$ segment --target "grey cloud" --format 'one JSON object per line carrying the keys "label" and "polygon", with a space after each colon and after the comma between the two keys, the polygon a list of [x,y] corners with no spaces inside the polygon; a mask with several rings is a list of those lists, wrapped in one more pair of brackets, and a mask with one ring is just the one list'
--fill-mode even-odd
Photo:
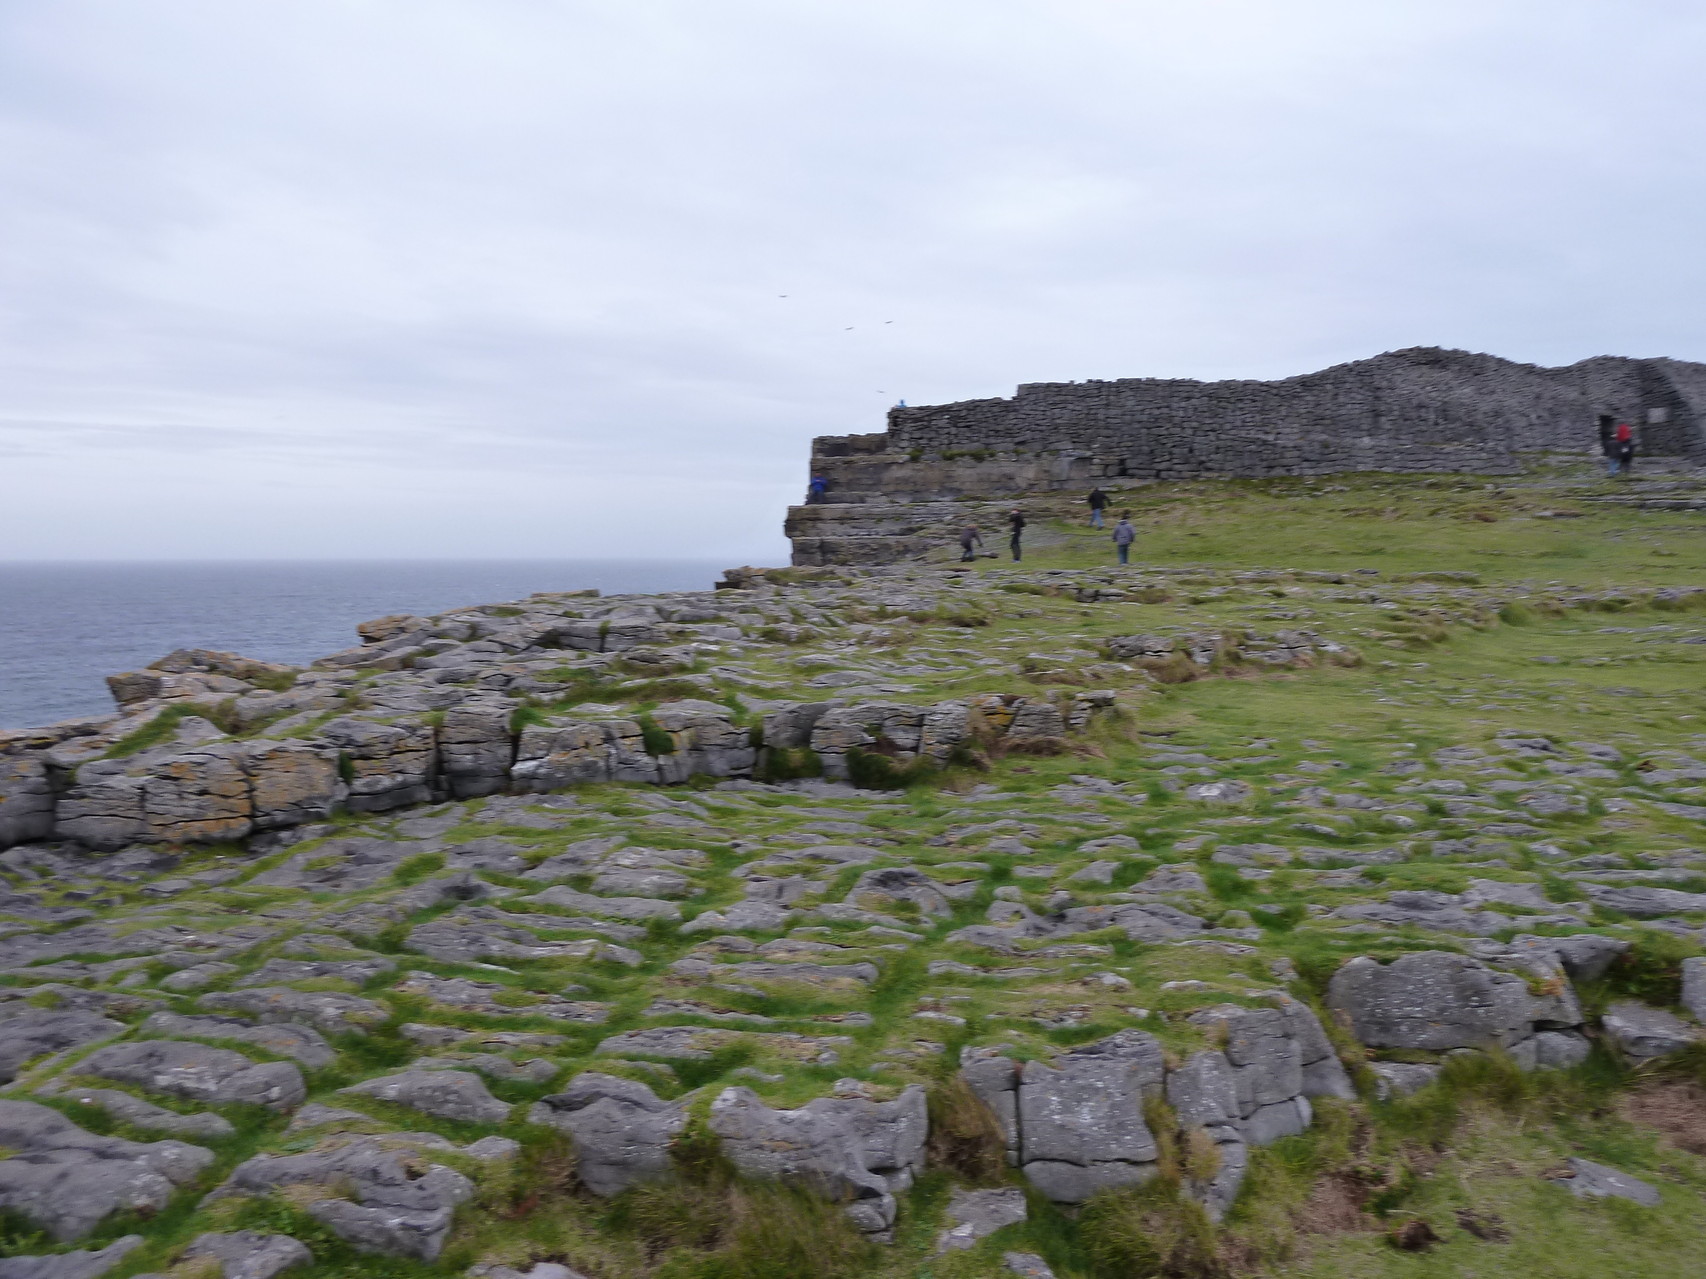
{"label": "grey cloud", "polygon": [[799,489],[810,435],[880,429],[886,405],[1008,393],[1018,381],[1142,375],[1276,377],[1407,344],[1439,342],[1555,364],[1602,352],[1701,357],[1703,258],[1695,246],[1704,18],[1685,3],[1495,0],[1383,6],[1340,0],[1104,4],[1099,0],[830,0],[417,2],[408,12],[314,0],[64,1],[0,10],[0,556],[190,553],[225,519],[213,553],[343,554],[349,526],[422,554],[503,554],[544,538],[556,553],[678,553],[686,526],[705,553],[755,560],[780,556],[779,515]]}

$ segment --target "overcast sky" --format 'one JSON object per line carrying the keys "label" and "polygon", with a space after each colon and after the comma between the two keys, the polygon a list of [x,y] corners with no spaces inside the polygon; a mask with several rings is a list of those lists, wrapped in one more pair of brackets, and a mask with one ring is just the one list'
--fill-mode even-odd
{"label": "overcast sky", "polygon": [[783,510],[802,490],[811,435],[881,430],[886,407],[1010,393],[1016,382],[1130,376],[1284,376],[1410,344],[1458,346],[1549,364],[1605,353],[1706,359],[1706,254],[1702,250],[1706,7],[1693,0],[78,0],[0,0],[0,558],[696,556],[777,563]]}

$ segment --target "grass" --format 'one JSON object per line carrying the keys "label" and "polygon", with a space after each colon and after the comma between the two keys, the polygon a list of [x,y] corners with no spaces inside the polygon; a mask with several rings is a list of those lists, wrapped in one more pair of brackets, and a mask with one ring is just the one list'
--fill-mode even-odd
{"label": "grass", "polygon": [[[252,859],[233,847],[170,873],[238,866],[246,877],[300,855],[334,877],[315,894],[232,884],[153,897],[153,881],[98,884],[97,922],[116,931],[181,929],[214,954],[236,926],[265,928],[227,985],[286,949],[291,932],[336,932],[401,960],[361,991],[389,1008],[383,1024],[333,1041],[337,1062],[307,1076],[312,1100],[347,1106],[336,1090],[430,1054],[402,1025],[559,1036],[553,1044],[476,1047],[558,1066],[550,1084],[491,1083],[524,1150],[511,1165],[473,1170],[480,1189],[436,1264],[403,1263],[354,1253],[284,1199],[198,1204],[208,1181],[153,1222],[109,1222],[98,1238],[138,1225],[150,1244],[120,1271],[164,1271],[195,1232],[238,1225],[300,1232],[317,1252],[308,1279],[463,1275],[471,1265],[556,1260],[602,1279],[705,1279],[736,1275],[989,1279],[1012,1248],[1044,1255],[1061,1279],[1143,1274],[1319,1277],[1626,1274],[1641,1279],[1688,1274],[1706,1240],[1706,1175],[1682,1101],[1706,1080],[1706,1053],[1684,1052],[1660,1071],[1631,1072],[1602,1050],[1566,1075],[1522,1076],[1498,1059],[1452,1063],[1439,1085],[1398,1103],[1321,1103],[1312,1129],[1254,1153],[1244,1192],[1224,1223],[1211,1230],[1180,1189],[1209,1172],[1218,1152],[1156,1110],[1168,1164],[1155,1182],[1107,1194],[1075,1217],[1031,1195],[1031,1216],[961,1254],[932,1251],[954,1187],[1019,1185],[993,1116],[956,1075],[962,1048],[996,1043],[1021,1062],[1141,1026],[1176,1060],[1214,1044],[1189,1015],[1214,1003],[1258,1004],[1276,984],[1315,1000],[1344,960],[1471,943],[1414,928],[1348,931],[1337,912],[1403,891],[1460,894],[1475,880],[1534,885],[1550,907],[1583,900],[1581,858],[1690,891],[1700,888],[1699,821],[1652,802],[1706,804],[1662,771],[1706,750],[1706,617],[1652,592],[1702,579],[1706,534],[1674,514],[1590,507],[1579,521],[1534,518],[1562,500],[1556,474],[1500,481],[1367,478],[1142,488],[1126,494],[1144,529],[1138,558],[1185,572],[1130,571],[1142,585],[1116,600],[1104,544],[1039,503],[1025,566],[976,567],[959,586],[803,572],[800,589],[717,601],[748,637],[726,656],[740,682],[568,665],[513,713],[511,732],[549,723],[589,700],[623,706],[654,754],[675,750],[654,709],[681,695],[723,703],[758,746],[769,701],[841,696],[806,683],[824,669],[857,669],[899,704],[992,694],[1061,699],[1108,687],[1117,707],[1040,755],[984,750],[938,771],[883,740],[847,756],[862,795],[718,787],[585,786],[567,807],[517,812],[477,799],[447,810],[455,824],[375,880],[334,878],[362,856],[329,841]],[[784,928],[721,937],[659,922],[620,942],[644,956],[639,969],[546,956],[439,962],[404,949],[411,930],[448,911],[503,909],[542,942],[595,935],[558,910],[524,900],[543,885],[518,873],[476,872],[492,896],[359,924],[349,915],[447,872],[463,842],[505,840],[531,864],[607,834],[634,850],[696,850],[686,917],[739,901],[751,876],[802,886],[799,910],[841,905],[868,868],[907,863],[956,893],[949,919],[886,903],[900,932],[857,918],[793,916]],[[792,1186],[743,1185],[707,1138],[703,1114],[722,1087],[740,1082],[781,1108],[824,1096],[846,1077],[891,1096],[912,1082],[928,1089],[929,1169],[902,1202],[893,1245],[865,1246],[838,1209]],[[598,1202],[579,1187],[567,1139],[524,1122],[527,1104],[586,1068],[646,1081],[693,1114],[670,1180]],[[1044,919],[1068,905],[1119,905],[1162,865],[1198,870],[1205,886],[1164,900],[1228,930],[1205,946],[1136,942],[1114,928],[991,948],[955,936],[1008,898]],[[1693,940],[1599,909],[1591,925],[1632,942],[1604,979],[1578,988],[1590,1014],[1623,997],[1674,1007]],[[1571,1154],[1602,1160],[1661,1186],[1658,1210],[1581,1202],[1541,1175]],[[599,1054],[607,1036],[668,1024],[727,1031],[708,1060],[648,1062]],[[743,981],[682,964],[874,961],[875,984]],[[1283,629],[1309,629],[1345,646],[1343,659],[1270,670],[1230,645]],[[36,1007],[136,995],[195,1012],[195,996],[168,995],[113,969],[25,999]],[[496,984],[499,1012],[439,1006],[395,988],[409,970]],[[1552,771],[1553,758],[1501,746],[1503,733],[1554,739],[1559,760],[1583,761],[1569,742],[1615,743],[1625,756],[1604,778]],[[219,1155],[309,1149],[325,1132],[284,1135],[279,1117],[232,1114],[243,1130]],[[1147,676],[1107,658],[1114,637],[1166,635],[1176,654]],[[378,1128],[439,1132],[460,1142],[490,1131],[363,1101]],[[766,747],[760,767],[773,782],[818,777],[823,763],[809,750]],[[607,1005],[602,1025],[565,1024],[528,1010],[550,993]],[[1251,782],[1253,799],[1226,807],[1185,799],[1184,787],[1209,775]],[[392,838],[407,813],[337,819],[328,838]],[[170,740],[183,706],[115,745],[133,752]],[[1543,817],[1526,800],[1548,786],[1569,787],[1581,811]],[[1398,1251],[1387,1232],[1417,1220],[1439,1237],[1430,1252]],[[647,1016],[659,998],[770,1019],[723,1022],[696,1011]],[[1561,929],[1516,906],[1498,936]],[[1366,1055],[1328,1018],[1326,1027],[1354,1070]],[[137,1137],[101,1113],[75,1110],[90,1130]],[[110,960],[98,941],[76,941],[65,962]],[[1073,878],[1094,859],[1115,861],[1111,884]],[[851,844],[871,855],[847,865],[812,851]],[[138,932],[144,958],[186,944]],[[88,879],[30,887],[55,903]],[[764,627],[785,628],[795,644],[762,644]],[[15,1222],[11,1251],[42,1246]],[[1243,867],[1224,848],[1267,845]]]}

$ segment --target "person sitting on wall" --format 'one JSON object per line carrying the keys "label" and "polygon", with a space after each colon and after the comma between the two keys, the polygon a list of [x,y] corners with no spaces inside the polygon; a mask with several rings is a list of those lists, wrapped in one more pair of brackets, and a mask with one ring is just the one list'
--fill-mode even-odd
{"label": "person sitting on wall", "polygon": [[822,502],[828,486],[826,478],[820,474],[814,474],[810,479],[807,499],[809,505]]}
{"label": "person sitting on wall", "polygon": [[1109,502],[1108,495],[1096,485],[1089,494],[1086,500],[1090,510],[1090,526],[1094,528],[1104,528],[1103,512]]}
{"label": "person sitting on wall", "polygon": [[1022,549],[1021,544],[1022,534],[1027,522],[1025,517],[1020,509],[1015,508],[1009,513],[1008,520],[1011,528],[1010,547],[1012,558],[1015,562],[1020,561]]}
{"label": "person sitting on wall", "polygon": [[983,544],[980,533],[975,525],[968,525],[961,530],[959,541],[962,551],[961,562],[972,562],[976,557],[973,550],[974,542],[980,550]]}
{"label": "person sitting on wall", "polygon": [[1112,538],[1116,547],[1119,565],[1127,564],[1131,544],[1135,541],[1135,528],[1130,522],[1131,511],[1125,511],[1113,530]]}

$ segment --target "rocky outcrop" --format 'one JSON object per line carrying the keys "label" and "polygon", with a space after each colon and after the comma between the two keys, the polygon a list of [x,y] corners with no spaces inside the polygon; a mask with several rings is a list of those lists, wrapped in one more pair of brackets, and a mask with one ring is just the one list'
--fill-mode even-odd
{"label": "rocky outcrop", "polygon": [[1312,1119],[1309,1098],[1353,1096],[1350,1082],[1313,1013],[1301,1002],[1281,997],[1274,1008],[1254,1009],[1225,1005],[1203,1010],[1191,1019],[1224,1043],[1224,1049],[1200,1051],[1170,1070],[1158,1040],[1143,1031],[1129,1030],[1057,1056],[1053,1062],[1018,1063],[992,1049],[967,1049],[962,1057],[961,1076],[993,1113],[1005,1137],[1010,1159],[1040,1191],[1059,1203],[1080,1204],[1100,1190],[1141,1183],[1156,1174],[1160,1147],[1145,1118],[1147,1101],[1167,1100],[1185,1129],[1202,1129],[1220,1152],[1215,1176],[1195,1189],[1212,1214],[1220,1215],[1235,1198],[1247,1161],[1246,1148],[1303,1131]]}
{"label": "rocky outcrop", "polygon": [[345,1136],[329,1140],[311,1152],[292,1155],[259,1155],[238,1166],[216,1195],[267,1195],[276,1188],[295,1185],[324,1191],[324,1197],[309,1199],[305,1210],[358,1250],[435,1261],[449,1232],[455,1208],[473,1195],[473,1183],[453,1169],[421,1160],[405,1139]]}
{"label": "rocky outcrop", "polygon": [[574,1143],[577,1176],[592,1193],[609,1198],[637,1183],[664,1178],[671,1170],[670,1145],[687,1123],[684,1105],[663,1101],[645,1084],[596,1072],[584,1072],[574,1078],[563,1092],[543,1098],[529,1113],[529,1121],[566,1131]]}
{"label": "rocky outcrop", "polygon": [[1566,1065],[1586,1057],[1587,1043],[1578,1031],[1583,1015],[1561,960],[1545,951],[1506,954],[1505,962],[1519,971],[1508,971],[1464,955],[1442,951],[1411,952],[1385,965],[1365,956],[1353,959],[1340,968],[1330,981],[1326,1002],[1364,1045],[1376,1048],[1445,1051],[1458,1048],[1507,1050],[1519,1063],[1533,1067]]}
{"label": "rocky outcrop", "polygon": [[794,1111],[772,1109],[747,1087],[726,1088],[711,1105],[710,1128],[720,1139],[724,1154],[746,1176],[806,1184],[827,1198],[846,1202],[848,1213],[860,1230],[873,1237],[888,1239],[896,1217],[895,1195],[908,1189],[923,1166],[928,1119],[923,1088],[913,1085],[887,1103],[856,1095],[819,1098]]}
{"label": "rocky outcrop", "polygon": [[848,778],[850,753],[864,751],[904,765],[917,761],[943,766],[961,750],[996,741],[1020,748],[1060,740],[1113,700],[1110,693],[1068,696],[1064,709],[1043,698],[988,695],[921,706],[892,703],[803,703],[770,710],[759,728],[744,726],[724,704],[687,699],[664,704],[646,718],[588,718],[568,712],[512,730],[517,701],[446,689],[452,703],[439,720],[349,715],[320,724],[307,739],[229,739],[205,718],[179,719],[173,741],[112,758],[113,734],[147,720],[125,720],[108,732],[51,742],[19,734],[0,734],[0,849],[35,838],[59,838],[104,851],[141,843],[201,843],[240,839],[320,821],[336,812],[377,813],[432,801],[505,792],[539,793],[599,782],[682,783],[694,777],[748,777],[764,770],[773,751],[808,751],[825,777]]}

